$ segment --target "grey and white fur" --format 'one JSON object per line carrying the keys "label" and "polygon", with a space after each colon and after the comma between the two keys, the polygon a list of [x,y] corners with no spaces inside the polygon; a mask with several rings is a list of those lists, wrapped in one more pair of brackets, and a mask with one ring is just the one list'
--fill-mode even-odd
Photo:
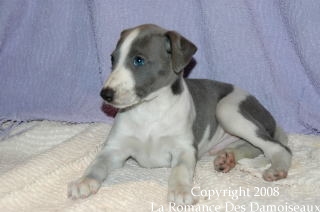
{"label": "grey and white fur", "polygon": [[235,166],[238,160],[246,157],[253,158],[262,153],[270,160],[272,166],[263,173],[263,178],[268,181],[278,180],[286,177],[291,163],[292,154],[287,145],[287,136],[276,123],[271,114],[259,103],[257,99],[245,91],[230,84],[215,81],[200,79],[183,79],[183,69],[188,65],[197,49],[195,45],[177,32],[164,29],[155,25],[147,24],[124,30],[111,56],[112,64],[112,72],[102,88],[101,96],[109,104],[120,109],[116,117],[109,135],[101,151],[86,170],[82,177],[75,181],[70,183],[68,187],[68,196],[73,199],[84,198],[97,192],[102,183],[113,170],[122,167],[128,158],[132,158],[145,168],[164,167],[172,167],[168,185],[168,201],[178,204],[193,204],[197,201],[191,192],[196,161],[208,152],[217,155],[214,161],[214,166],[217,171],[227,172]]}

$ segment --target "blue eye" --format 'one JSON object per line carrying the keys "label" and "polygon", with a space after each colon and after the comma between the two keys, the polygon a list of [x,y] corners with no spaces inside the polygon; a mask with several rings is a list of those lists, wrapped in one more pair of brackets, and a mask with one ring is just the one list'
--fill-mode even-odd
{"label": "blue eye", "polygon": [[143,66],[145,62],[143,58],[139,56],[135,56],[137,57],[134,57],[133,62],[134,66]]}

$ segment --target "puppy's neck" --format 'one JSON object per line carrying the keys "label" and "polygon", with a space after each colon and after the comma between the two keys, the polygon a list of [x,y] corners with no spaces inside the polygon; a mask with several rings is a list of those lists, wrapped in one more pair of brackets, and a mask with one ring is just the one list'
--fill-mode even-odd
{"label": "puppy's neck", "polygon": [[166,116],[178,116],[182,113],[186,114],[187,113],[191,113],[194,111],[192,99],[187,86],[182,76],[179,81],[181,87],[177,88],[179,86],[174,84],[178,81],[176,81],[172,84],[164,87],[152,93],[146,97],[145,101],[125,112],[127,113],[134,114],[141,116],[140,118],[145,117],[149,117],[154,120],[161,119]]}

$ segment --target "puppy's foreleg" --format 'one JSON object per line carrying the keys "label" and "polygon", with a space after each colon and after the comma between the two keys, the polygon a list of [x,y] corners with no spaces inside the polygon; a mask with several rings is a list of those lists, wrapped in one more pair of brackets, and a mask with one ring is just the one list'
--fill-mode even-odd
{"label": "puppy's foreleg", "polygon": [[105,146],[95,159],[86,170],[83,176],[77,180],[72,182],[68,186],[68,197],[73,198],[71,199],[85,198],[97,192],[101,186],[102,183],[111,171],[118,168],[122,167],[125,161],[128,157],[128,154],[122,150],[118,149],[114,149],[107,146]]}
{"label": "puppy's foreleg", "polygon": [[176,203],[178,205],[188,205],[196,203],[196,198],[191,194],[191,190],[193,185],[193,179],[194,171],[196,163],[196,157],[194,148],[189,150],[181,151],[178,155],[173,155],[172,164],[172,169],[171,174],[169,179],[168,190],[168,201]]}

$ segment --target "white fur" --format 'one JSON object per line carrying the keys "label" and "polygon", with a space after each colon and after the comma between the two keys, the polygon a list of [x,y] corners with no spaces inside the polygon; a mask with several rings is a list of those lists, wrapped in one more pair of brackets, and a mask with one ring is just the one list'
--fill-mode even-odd
{"label": "white fur", "polygon": [[86,170],[84,176],[77,180],[69,184],[69,188],[68,193],[70,197],[75,199],[88,196],[96,192],[107,175],[113,170],[122,166],[127,158],[132,157],[142,166],[150,168],[155,167],[172,167],[172,172],[169,180],[168,201],[180,204],[194,204],[195,198],[190,193],[193,183],[193,176],[196,163],[195,150],[193,146],[193,140],[192,125],[195,118],[195,110],[192,98],[183,79],[182,84],[184,91],[181,95],[174,95],[171,91],[171,87],[167,86],[162,88],[146,97],[142,103],[125,111],[118,113],[108,137],[106,144],[97,157]]}
{"label": "white fur", "polygon": [[191,97],[186,91],[181,95],[173,95],[169,87],[165,87],[152,94],[154,96],[152,101],[148,101],[123,113],[118,114],[117,116],[109,138],[108,145],[112,148],[121,148],[130,149],[130,156],[134,157],[142,166],[150,167],[171,166],[171,157],[175,157],[175,154],[182,149],[189,148],[192,144],[193,140],[192,129],[192,124],[195,116],[195,112],[193,106]]}
{"label": "white fur", "polygon": [[119,108],[124,108],[136,104],[139,100],[134,91],[135,83],[131,71],[126,68],[125,63],[127,57],[132,43],[139,34],[139,30],[135,29],[130,33],[124,41],[120,48],[119,53],[120,51],[120,56],[116,66],[105,83],[103,88],[112,88],[115,92],[115,96],[114,100],[113,105]]}

